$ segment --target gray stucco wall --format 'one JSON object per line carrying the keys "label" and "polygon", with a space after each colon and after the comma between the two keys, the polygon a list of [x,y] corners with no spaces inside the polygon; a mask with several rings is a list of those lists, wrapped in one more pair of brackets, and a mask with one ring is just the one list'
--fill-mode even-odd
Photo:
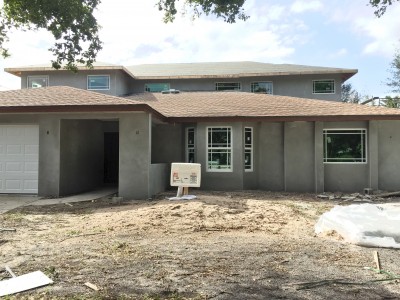
{"label": "gray stucco wall", "polygon": [[[273,84],[273,94],[278,95],[291,96],[314,99],[318,99],[340,101],[342,79],[341,79],[340,75],[317,75],[313,76],[309,75],[299,75],[297,76],[281,76],[259,77],[247,77],[227,79],[200,79],[148,80],[136,80],[132,82],[132,89],[136,92],[144,92],[144,86],[148,83],[170,83],[170,88],[185,91],[215,91],[215,84],[218,82],[239,82],[241,85],[241,91],[247,92],[251,92],[251,83],[254,82],[271,81]],[[313,94],[313,80],[324,80],[326,79],[331,79],[335,80],[335,94]]]}
{"label": "gray stucco wall", "polygon": [[149,196],[152,196],[156,194],[164,191],[168,188],[170,181],[169,182],[170,176],[170,164],[164,163],[166,164],[162,164],[161,163],[157,164],[151,164],[150,169],[150,189]]}
{"label": "gray stucco wall", "polygon": [[94,92],[98,92],[111,95],[123,95],[127,94],[131,92],[130,86],[131,78],[124,72],[120,70],[100,70],[79,71],[76,73],[69,71],[63,70],[58,71],[36,72],[23,72],[21,76],[21,88],[27,88],[27,76],[49,76],[49,86],[69,86],[81,89],[87,90],[87,75],[110,75],[110,90],[97,90]]}
{"label": "gray stucco wall", "polygon": [[147,199],[150,195],[150,189],[149,185],[150,177],[151,151],[151,116],[146,113],[138,113],[136,114],[130,114],[121,116],[119,120],[119,148],[120,152],[119,163],[119,196],[129,199]]}
{"label": "gray stucco wall", "polygon": [[152,152],[151,163],[161,163],[184,162],[185,160],[185,150],[184,129],[181,124],[160,124],[152,127]]}
{"label": "gray stucco wall", "polygon": [[[324,163],[324,185],[325,191],[332,192],[340,191],[345,192],[362,192],[364,188],[369,187],[369,163]],[[344,128],[353,129],[364,128],[368,129],[368,122],[324,122],[323,129],[336,128]]]}
{"label": "gray stucco wall", "polygon": [[315,158],[314,137],[314,122],[286,122],[284,128],[284,157],[285,191],[310,192],[315,192],[315,167],[314,162]]}
{"label": "gray stucco wall", "polygon": [[284,182],[284,123],[277,123],[261,122],[258,136],[259,142],[259,166],[258,164],[259,172],[259,187],[264,190],[281,191],[285,189]]}
{"label": "gray stucco wall", "polygon": [[60,135],[60,195],[66,195],[91,190],[103,184],[104,168],[104,136],[101,121],[93,120],[61,120]]}
{"label": "gray stucco wall", "polygon": [[379,175],[379,189],[390,191],[400,191],[400,121],[378,121],[378,137],[379,151],[378,155]]}

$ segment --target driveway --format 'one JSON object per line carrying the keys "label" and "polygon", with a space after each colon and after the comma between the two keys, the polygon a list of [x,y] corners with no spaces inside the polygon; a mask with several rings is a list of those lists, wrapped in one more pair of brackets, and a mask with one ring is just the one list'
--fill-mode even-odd
{"label": "driveway", "polygon": [[85,201],[89,201],[112,195],[117,193],[117,188],[101,188],[96,190],[76,195],[64,197],[47,199],[33,195],[20,195],[0,194],[0,215],[8,211],[16,208],[21,206],[30,205],[50,205],[64,203],[68,203]]}

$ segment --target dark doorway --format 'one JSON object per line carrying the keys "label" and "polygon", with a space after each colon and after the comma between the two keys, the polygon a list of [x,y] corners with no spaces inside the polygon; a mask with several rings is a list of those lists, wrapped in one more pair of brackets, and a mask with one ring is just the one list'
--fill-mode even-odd
{"label": "dark doorway", "polygon": [[119,132],[105,132],[104,135],[104,184],[118,184],[119,162]]}

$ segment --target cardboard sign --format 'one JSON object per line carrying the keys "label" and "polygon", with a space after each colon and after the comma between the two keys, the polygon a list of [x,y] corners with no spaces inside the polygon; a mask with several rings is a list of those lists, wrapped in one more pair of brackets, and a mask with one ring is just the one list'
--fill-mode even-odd
{"label": "cardboard sign", "polygon": [[171,171],[170,184],[171,186],[194,187],[200,187],[201,175],[201,165],[196,163],[171,163]]}

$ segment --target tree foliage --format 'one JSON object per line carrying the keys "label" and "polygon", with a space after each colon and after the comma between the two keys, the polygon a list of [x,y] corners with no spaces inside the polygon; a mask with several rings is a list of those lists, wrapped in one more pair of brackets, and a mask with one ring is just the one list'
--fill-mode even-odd
{"label": "tree foliage", "polygon": [[33,30],[44,29],[52,33],[55,39],[55,43],[53,47],[49,49],[54,54],[55,59],[51,61],[54,68],[59,69],[63,63],[69,69],[76,70],[76,63],[85,64],[89,66],[93,63],[98,52],[102,47],[101,42],[98,35],[99,27],[93,13],[100,1],[100,0],[5,0],[0,12],[0,48],[1,54],[6,58],[9,54],[5,44],[9,38],[10,32],[13,28],[25,30]]}
{"label": "tree foliage", "polygon": [[374,12],[377,17],[381,17],[386,11],[388,7],[396,2],[400,1],[400,0],[370,0],[369,2],[371,6],[375,8],[376,9],[375,12]]}
{"label": "tree foliage", "polygon": [[351,83],[346,83],[341,85],[341,100],[342,102],[353,103],[360,103],[361,99],[361,94],[358,92],[353,88]]}
{"label": "tree foliage", "polygon": [[[186,0],[184,3],[186,7],[191,8],[194,14],[193,17],[198,17],[202,14],[209,15],[211,14],[223,19],[226,23],[235,23],[237,19],[245,21],[249,18],[244,12],[243,7],[245,0]],[[176,4],[180,0],[158,0],[158,9],[164,12],[164,22],[172,22],[178,12],[176,8]]]}
{"label": "tree foliage", "polygon": [[387,84],[391,89],[392,92],[396,93],[400,93],[400,50],[398,50],[395,54],[390,66],[390,71],[392,75],[392,77],[388,79]]}

